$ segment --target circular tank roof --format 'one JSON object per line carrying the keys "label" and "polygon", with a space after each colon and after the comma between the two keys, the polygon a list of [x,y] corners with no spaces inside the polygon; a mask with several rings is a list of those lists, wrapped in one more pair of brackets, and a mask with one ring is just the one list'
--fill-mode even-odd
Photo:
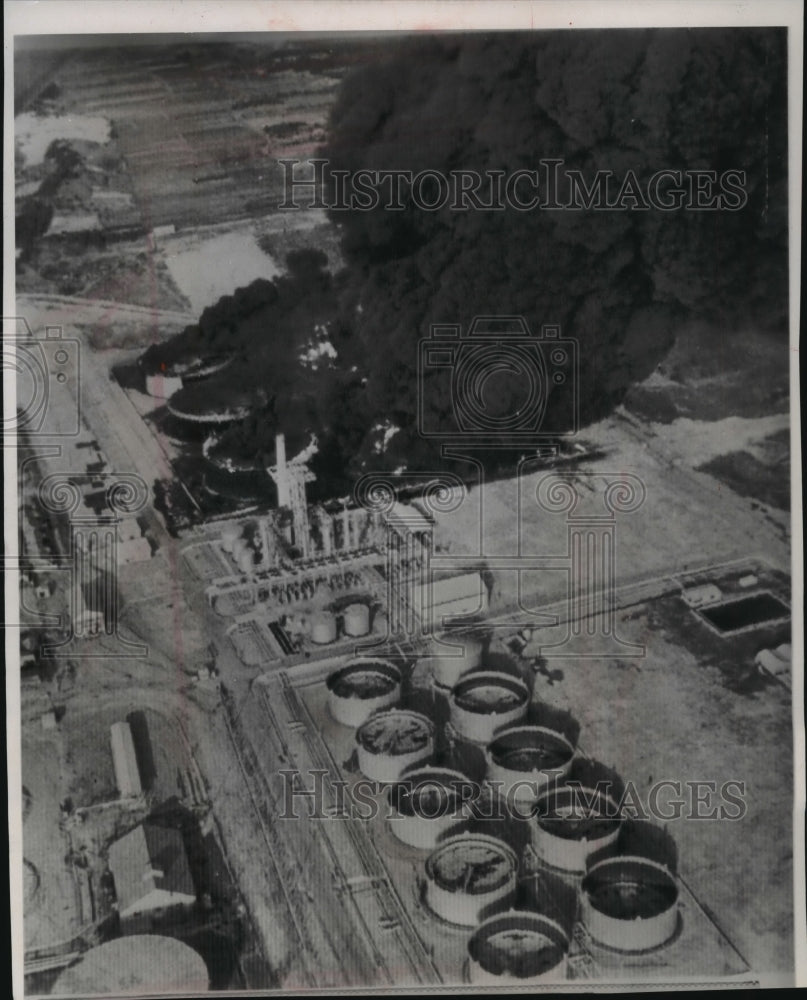
{"label": "circular tank roof", "polygon": [[568,948],[568,941],[560,925],[548,918],[524,911],[494,916],[482,923],[469,942],[468,948],[471,958],[487,972],[498,976],[525,979],[537,977],[556,967],[563,960]]}
{"label": "circular tank roof", "polygon": [[615,919],[629,921],[637,919],[647,920],[664,912],[674,905],[678,898],[678,890],[674,877],[662,866],[646,859],[626,857],[616,857],[594,865],[582,882],[582,890],[588,897],[593,907],[605,915]]}
{"label": "circular tank roof", "polygon": [[460,836],[446,842],[435,850],[427,860],[426,869],[428,877],[445,889],[470,895],[479,895],[496,891],[511,880],[518,867],[517,858],[509,847],[493,838],[481,836]]}
{"label": "circular tank roof", "polygon": [[555,770],[568,763],[574,754],[574,746],[561,734],[542,726],[519,726],[499,732],[489,747],[490,756],[496,764],[508,770],[528,773],[535,771]]}
{"label": "circular tank roof", "polygon": [[393,665],[385,661],[368,659],[351,662],[329,675],[326,686],[338,697],[345,698],[369,699],[380,697],[389,693],[401,683],[400,671]]}
{"label": "circular tank roof", "polygon": [[379,713],[372,717],[360,727],[356,735],[357,740],[369,753],[401,756],[414,752],[427,746],[433,735],[433,725],[426,717],[413,712],[392,710]]}
{"label": "circular tank roof", "polygon": [[524,683],[512,676],[496,672],[480,672],[468,675],[457,683],[453,691],[452,697],[457,706],[468,712],[483,714],[506,714],[529,700],[529,692]]}
{"label": "circular tank roof", "polygon": [[119,995],[155,994],[160,995],[173,992],[181,992],[191,995],[206,992],[209,987],[209,975],[204,960],[196,951],[176,939],[157,935],[130,935],[113,940],[88,950],[77,964],[67,969],[60,975],[51,991],[53,995],[64,994],[75,996],[99,994],[104,997]]}

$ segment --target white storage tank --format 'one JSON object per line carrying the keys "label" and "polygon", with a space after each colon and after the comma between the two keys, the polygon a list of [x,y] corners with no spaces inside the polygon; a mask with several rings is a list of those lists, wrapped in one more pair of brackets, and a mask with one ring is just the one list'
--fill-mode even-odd
{"label": "white storage tank", "polygon": [[470,814],[470,804],[474,799],[475,786],[460,771],[429,766],[413,769],[404,776],[400,783],[390,788],[388,795],[390,810],[388,821],[392,832],[399,841],[419,849],[432,849],[445,836],[465,823]]}
{"label": "white storage tank", "polygon": [[634,856],[619,856],[606,859],[590,867],[581,885],[581,917],[586,928],[593,939],[599,943],[619,951],[634,952],[645,951],[659,947],[669,941],[677,931],[679,892],[676,879],[666,866],[650,859]]}
{"label": "white storage tank", "polygon": [[357,637],[367,635],[370,630],[370,610],[368,605],[363,603],[354,603],[346,607],[343,612],[343,627],[345,635],[353,637]]}
{"label": "white storage tank", "polygon": [[232,552],[234,544],[241,535],[241,529],[239,525],[232,523],[228,523],[223,526],[220,541],[221,545],[224,551],[229,553]]}
{"label": "white storage tank", "polygon": [[462,834],[448,839],[437,847],[426,860],[426,901],[433,913],[450,923],[465,926],[477,926],[484,912],[494,904],[508,905],[515,897],[518,874],[518,859],[511,847],[495,837],[479,834]]}
{"label": "white storage tank", "polygon": [[[463,636],[444,636],[445,644],[433,640],[430,644],[430,662],[434,683],[448,689],[453,688],[462,676],[480,667],[482,663],[483,646],[479,639],[469,635]],[[451,650],[447,645],[461,648]]]}
{"label": "white storage tank", "polygon": [[319,645],[325,645],[336,641],[337,631],[336,617],[331,613],[323,611],[312,616],[310,623],[310,637],[312,642]]}
{"label": "white storage tank", "polygon": [[616,841],[622,825],[619,804],[615,798],[602,790],[569,785],[562,785],[548,790],[539,797],[534,806],[534,814],[530,822],[533,850],[544,862],[558,869],[575,872],[585,872],[588,857]]}
{"label": "white storage tank", "polygon": [[391,709],[372,716],[360,726],[356,733],[357,752],[359,769],[366,777],[379,782],[398,782],[407,769],[430,758],[434,750],[434,724],[425,716],[411,711]]}
{"label": "white storage tank", "polygon": [[401,675],[399,669],[390,662],[378,659],[360,659],[350,661],[329,675],[327,682],[329,711],[334,718],[344,725],[356,728],[377,711],[389,708],[399,701],[401,689]]}
{"label": "white storage tank", "polygon": [[451,724],[457,733],[466,739],[488,745],[497,731],[522,719],[527,711],[530,699],[529,689],[520,679],[504,673],[492,671],[481,671],[462,678],[454,687],[449,698]]}
{"label": "white storage tank", "polygon": [[470,939],[468,945],[470,983],[474,985],[509,986],[536,982],[563,981],[567,974],[567,959],[570,941],[561,924],[548,916],[527,911],[511,911],[490,917],[482,922]]}
{"label": "white storage tank", "polygon": [[488,779],[496,784],[497,793],[520,804],[535,802],[547,785],[566,776],[570,770],[575,753],[575,746],[561,733],[545,726],[525,725],[510,727],[499,731],[485,751]]}

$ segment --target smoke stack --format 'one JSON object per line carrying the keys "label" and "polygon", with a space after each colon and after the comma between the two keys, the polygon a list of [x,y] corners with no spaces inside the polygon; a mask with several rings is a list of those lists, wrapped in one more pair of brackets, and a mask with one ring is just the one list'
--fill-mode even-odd
{"label": "smoke stack", "polygon": [[291,491],[286,458],[285,435],[281,433],[276,435],[275,441],[276,453],[276,466],[277,472],[276,481],[278,497],[278,506],[285,507],[291,507]]}

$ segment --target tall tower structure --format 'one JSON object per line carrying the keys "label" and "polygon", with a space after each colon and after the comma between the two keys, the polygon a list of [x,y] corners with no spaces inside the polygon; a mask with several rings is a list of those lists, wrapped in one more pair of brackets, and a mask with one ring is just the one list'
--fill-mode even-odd
{"label": "tall tower structure", "polygon": [[315,480],[315,476],[308,468],[305,460],[299,456],[291,461],[287,460],[284,434],[276,434],[276,465],[267,470],[277,487],[278,499],[278,506],[287,508],[291,511],[295,545],[300,549],[304,558],[309,556],[311,543],[305,483]]}

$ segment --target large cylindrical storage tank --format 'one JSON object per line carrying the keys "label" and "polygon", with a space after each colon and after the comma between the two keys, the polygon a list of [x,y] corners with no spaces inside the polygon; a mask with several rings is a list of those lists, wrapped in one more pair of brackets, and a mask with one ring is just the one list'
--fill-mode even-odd
{"label": "large cylindrical storage tank", "polygon": [[388,822],[390,829],[397,839],[410,846],[420,849],[431,849],[448,834],[465,823],[470,812],[468,803],[472,800],[475,787],[460,771],[429,766],[413,769],[404,776],[401,782],[390,789],[388,795],[390,810]]}
{"label": "large cylindrical storage tank", "polygon": [[533,817],[530,822],[532,845],[539,858],[555,868],[575,872],[585,872],[587,858],[597,851],[614,843],[619,836],[622,820],[617,800],[601,790],[569,785],[562,785],[545,791],[535,803]]}
{"label": "large cylindrical storage tank", "polygon": [[344,725],[357,728],[376,712],[391,707],[399,701],[401,689],[401,675],[399,669],[387,661],[369,658],[352,660],[329,675],[327,682],[329,711],[334,718]]}
{"label": "large cylindrical storage tank", "polygon": [[518,859],[513,849],[499,839],[481,834],[463,834],[448,839],[437,847],[426,860],[426,901],[432,911],[447,922],[464,926],[476,926],[492,905],[509,905],[515,897],[518,874]]}
{"label": "large cylindrical storage tank", "polygon": [[221,545],[225,552],[232,552],[235,541],[241,536],[241,527],[235,523],[224,524],[221,535],[220,541]]}
{"label": "large cylindrical storage tank", "polygon": [[566,979],[569,938],[560,923],[548,916],[527,911],[512,911],[490,917],[482,923],[471,937],[468,944],[470,982],[474,985],[515,985],[545,981],[561,981]]}
{"label": "large cylindrical storage tank", "polygon": [[312,642],[319,645],[325,645],[335,641],[337,634],[337,629],[336,618],[332,613],[323,611],[312,616],[310,624],[310,637]]}
{"label": "large cylindrical storage tank", "polygon": [[343,612],[343,629],[345,635],[353,637],[360,637],[368,634],[370,630],[370,611],[369,606],[363,603],[354,603],[346,607]]}
{"label": "large cylindrical storage tank", "polygon": [[500,672],[483,671],[470,674],[459,681],[452,690],[449,700],[451,725],[459,735],[474,742],[486,744],[492,740],[496,732],[521,720],[527,712],[530,699],[529,691],[525,683],[518,678]]}
{"label": "large cylindrical storage tank", "polygon": [[407,769],[430,758],[434,750],[434,725],[426,716],[410,711],[392,709],[375,714],[360,726],[356,733],[357,754],[359,768],[366,777],[379,782],[398,782]]}
{"label": "large cylindrical storage tank", "polygon": [[448,689],[453,688],[462,676],[480,667],[482,663],[483,645],[480,640],[472,636],[446,636],[446,644],[461,647],[453,650],[433,640],[429,647],[432,676],[435,684]]}
{"label": "large cylindrical storage tank", "polygon": [[604,860],[590,867],[581,885],[581,917],[586,928],[593,939],[599,943],[620,951],[635,952],[651,950],[668,942],[677,930],[679,892],[676,879],[664,865],[646,858],[631,856],[616,856]]}
{"label": "large cylindrical storage tank", "polygon": [[487,777],[499,794],[520,804],[536,801],[547,785],[568,775],[575,753],[575,747],[563,734],[544,726],[526,725],[510,727],[499,731],[486,749]]}

